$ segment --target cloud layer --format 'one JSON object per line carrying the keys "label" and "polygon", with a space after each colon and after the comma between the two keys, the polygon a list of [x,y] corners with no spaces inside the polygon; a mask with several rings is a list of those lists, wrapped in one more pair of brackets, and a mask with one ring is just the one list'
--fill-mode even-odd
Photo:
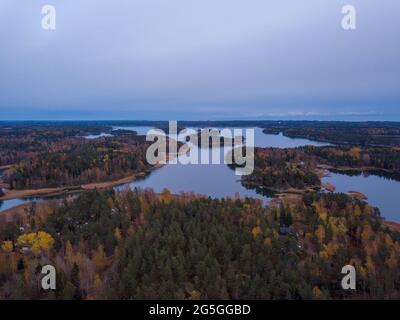
{"label": "cloud layer", "polygon": [[[290,0],[200,0],[90,0],[70,1],[65,0],[23,1],[23,5],[13,0],[0,0],[0,119],[43,119],[70,118],[137,119],[196,118],[200,119],[278,117],[358,116],[400,118],[400,44],[398,40],[400,5],[398,0],[304,1]],[[341,27],[341,7],[350,2],[357,8],[357,31],[344,31]],[[41,30],[41,7],[50,3],[57,8],[57,30],[52,32]]]}

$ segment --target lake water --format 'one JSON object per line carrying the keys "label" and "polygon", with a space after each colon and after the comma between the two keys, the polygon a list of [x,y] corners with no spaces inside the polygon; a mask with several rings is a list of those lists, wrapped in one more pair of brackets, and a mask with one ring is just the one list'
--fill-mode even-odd
{"label": "lake water", "polygon": [[368,203],[376,207],[381,211],[381,215],[385,217],[387,220],[400,222],[400,211],[398,203],[398,198],[400,195],[400,182],[387,178],[374,175],[369,175],[366,173],[361,173],[358,175],[353,175],[341,174],[330,172],[328,176],[322,179],[322,181],[332,184],[336,187],[336,192],[341,192],[346,193],[350,191],[357,191],[362,193],[368,197]]}
{"label": "lake water", "polygon": [[96,134],[83,136],[83,138],[91,140],[96,139],[102,137],[110,137],[114,136],[112,134],[104,133],[99,133],[101,134]]}
{"label": "lake water", "polygon": [[[298,138],[290,138],[285,136],[281,133],[276,135],[270,134],[264,134],[262,128],[254,128],[254,142],[256,147],[263,147],[286,148],[292,148],[299,147],[307,145],[320,146],[325,146],[330,145],[327,143]],[[138,135],[146,135],[149,130],[153,129],[153,127],[113,127],[113,130],[127,130],[136,131]],[[201,128],[190,127],[190,129],[198,131],[197,130]],[[246,128],[236,128],[241,130],[244,132]]]}
{"label": "lake water", "polygon": [[[156,192],[161,192],[166,187],[173,193],[192,192],[218,198],[239,196],[244,197],[248,196],[260,199],[266,202],[270,201],[268,197],[260,194],[255,190],[249,190],[243,187],[240,181],[240,176],[236,176],[234,171],[224,164],[215,165],[193,164],[183,165],[179,164],[168,164],[161,168],[154,170],[147,176],[128,184],[130,188],[151,188]],[[350,176],[342,174],[331,173],[329,177],[325,177],[322,181],[331,183],[336,187],[338,192],[358,191],[363,193],[368,197],[371,204],[379,208],[383,216],[392,221],[400,221],[400,213],[395,202],[396,195],[400,195],[400,182],[372,175],[368,176]],[[325,146],[327,143],[295,138],[294,139],[286,137],[281,134],[276,135],[264,134],[261,128],[255,128],[254,137],[255,147],[291,148],[308,145]],[[4,210],[20,204],[33,201],[29,199],[19,199],[7,200],[0,204],[0,210]],[[144,135],[153,127],[113,127],[114,130],[122,129],[135,131],[140,135]],[[116,187],[116,189],[128,187],[127,185]]]}
{"label": "lake water", "polygon": [[[165,188],[169,189],[172,193],[191,192],[202,194],[217,198],[232,197],[239,195],[242,197],[252,197],[268,201],[268,197],[259,194],[254,190],[247,189],[243,187],[240,181],[240,176],[235,175],[235,171],[231,169],[225,164],[205,165],[207,164],[193,164],[181,165],[178,160],[178,164],[168,164],[158,170],[154,170],[151,174],[143,179],[134,182],[130,184],[130,188],[152,188],[157,192],[161,192]],[[255,128],[254,137],[255,146],[260,147],[274,147],[287,148],[298,147],[306,145],[312,145],[321,146],[327,144],[303,139],[293,139],[286,137],[281,134],[277,135],[268,135],[263,133],[261,128]],[[142,135],[146,134],[151,127],[117,127],[113,129],[135,130]],[[221,159],[223,159],[223,147],[221,147]],[[197,131],[199,128],[189,128]],[[243,128],[243,134],[245,137],[245,128]],[[192,148],[200,150],[193,145]]]}

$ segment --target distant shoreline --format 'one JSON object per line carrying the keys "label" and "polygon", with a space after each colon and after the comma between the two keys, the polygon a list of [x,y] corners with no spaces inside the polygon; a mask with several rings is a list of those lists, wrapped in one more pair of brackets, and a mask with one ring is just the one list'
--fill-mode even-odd
{"label": "distant shoreline", "polygon": [[104,189],[114,187],[120,185],[127,184],[132,182],[138,178],[146,175],[152,170],[158,168],[163,165],[158,165],[151,168],[147,171],[140,172],[126,177],[115,180],[102,182],[96,182],[82,185],[78,186],[60,187],[52,188],[28,189],[24,190],[14,190],[7,192],[4,196],[0,197],[0,201],[17,199],[20,198],[25,198],[38,196],[43,197],[49,197],[67,194],[83,192],[83,191],[97,189]]}

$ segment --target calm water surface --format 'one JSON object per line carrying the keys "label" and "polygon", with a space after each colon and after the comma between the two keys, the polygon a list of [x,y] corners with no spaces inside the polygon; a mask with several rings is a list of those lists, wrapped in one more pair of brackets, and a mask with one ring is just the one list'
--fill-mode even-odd
{"label": "calm water surface", "polygon": [[[148,176],[143,179],[134,182],[130,184],[130,188],[151,188],[160,193],[165,187],[173,193],[188,192],[192,192],[218,198],[227,197],[232,197],[238,195],[244,197],[248,196],[268,201],[268,197],[259,194],[254,190],[249,190],[242,186],[240,180],[240,176],[236,176],[234,170],[230,169],[227,165],[221,164],[212,165],[196,164],[181,165],[178,160],[178,164],[167,164],[163,168],[154,171]],[[267,135],[263,133],[261,128],[255,128],[255,136],[254,138],[255,146],[262,147],[272,147],[289,148],[310,145],[321,146],[327,144],[303,139],[293,139],[286,137],[281,134],[277,135]],[[146,134],[150,127],[117,127],[113,129],[135,130],[139,134]],[[221,160],[223,156],[223,150],[221,150]],[[199,128],[192,128],[191,129],[196,130]]]}
{"label": "calm water surface", "polygon": [[328,182],[336,187],[336,192],[341,192],[346,193],[350,191],[357,191],[362,193],[368,197],[368,202],[372,205],[380,209],[381,213],[387,220],[400,222],[400,211],[398,203],[400,194],[400,182],[387,178],[374,175],[369,175],[366,173],[361,173],[358,175],[350,175],[334,173],[330,172],[328,176],[322,179],[323,182]]}
{"label": "calm water surface", "polygon": [[[192,192],[218,198],[227,197],[233,197],[237,195],[253,197],[268,202],[269,198],[258,193],[254,190],[248,190],[241,185],[240,176],[236,176],[234,171],[224,164],[216,165],[192,165],[194,164],[184,165],[179,164],[168,164],[161,168],[153,171],[147,176],[129,184],[130,188],[151,188],[160,193],[164,188],[168,188],[172,193]],[[383,216],[392,221],[400,221],[400,213],[395,202],[400,193],[400,182],[372,175],[349,176],[344,174],[331,173],[328,177],[323,178],[323,182],[329,182],[337,188],[337,192],[360,191],[369,198],[368,202],[379,208]],[[281,134],[277,135],[264,134],[261,128],[255,128],[255,135],[254,139],[256,147],[293,148],[307,145],[322,146],[328,145],[327,143],[295,138],[294,139],[286,137]],[[16,199],[3,201],[0,205],[0,210],[4,210],[20,204],[31,202],[33,198],[27,199]],[[135,131],[140,135],[144,135],[153,127],[113,127],[114,130],[122,129]],[[127,185],[116,187],[116,189],[129,187]],[[93,139],[103,135],[89,137]],[[40,197],[33,200],[40,200]],[[199,128],[190,128],[196,130]]]}
{"label": "calm water surface", "polygon": [[101,134],[96,134],[83,136],[83,138],[91,140],[96,139],[102,137],[110,137],[114,136],[112,134],[104,133],[99,133]]}

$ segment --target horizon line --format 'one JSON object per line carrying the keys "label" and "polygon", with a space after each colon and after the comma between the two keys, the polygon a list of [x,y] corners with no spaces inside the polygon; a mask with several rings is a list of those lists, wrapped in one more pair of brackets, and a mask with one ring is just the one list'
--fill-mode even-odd
{"label": "horizon line", "polygon": [[240,119],[229,119],[210,120],[212,119],[204,120],[194,120],[182,119],[178,120],[174,119],[173,120],[169,119],[150,120],[142,119],[116,119],[112,120],[108,119],[35,119],[37,120],[29,119],[8,119],[4,120],[0,120],[0,123],[11,122],[167,122],[171,121],[184,122],[261,122],[265,121],[276,122],[355,122],[359,123],[366,122],[381,123],[388,122],[395,123],[400,122],[400,120],[340,120],[333,120],[303,119],[259,119],[255,120],[247,119],[246,120]]}

